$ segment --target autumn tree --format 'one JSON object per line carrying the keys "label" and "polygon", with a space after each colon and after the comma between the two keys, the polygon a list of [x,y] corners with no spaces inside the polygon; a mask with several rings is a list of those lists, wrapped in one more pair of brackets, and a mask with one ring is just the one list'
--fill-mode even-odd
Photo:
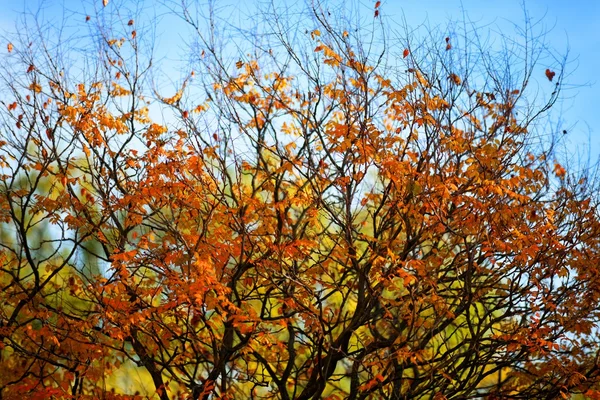
{"label": "autumn tree", "polygon": [[[530,18],[514,38],[488,44],[483,30],[469,23],[421,32],[388,24],[380,1],[351,19],[344,9],[315,2],[304,8],[271,8],[252,17],[253,27],[231,25],[214,9],[194,9],[193,4],[165,4],[189,31],[190,59],[176,88],[166,88],[161,68],[173,68],[154,59],[151,22],[142,11],[111,1],[94,13],[75,15],[78,30],[89,29],[85,40],[60,36],[61,30],[33,24],[6,39],[1,67],[0,230],[0,399],[24,398],[292,399],[553,398],[580,395],[599,399],[600,221],[596,175],[589,169],[570,167],[558,158],[555,128],[544,123],[562,92],[565,62],[549,50]],[[106,382],[134,370],[147,377],[149,386],[129,390]]]}

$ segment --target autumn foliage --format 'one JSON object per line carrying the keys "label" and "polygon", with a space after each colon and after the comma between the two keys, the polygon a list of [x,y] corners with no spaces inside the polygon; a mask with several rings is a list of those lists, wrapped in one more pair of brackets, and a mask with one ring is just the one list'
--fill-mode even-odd
{"label": "autumn foliage", "polygon": [[[75,73],[50,37],[32,31],[10,41],[0,69],[2,81],[0,143],[0,398],[115,399],[400,399],[600,397],[598,320],[600,316],[600,219],[595,178],[562,162],[554,151],[554,138],[542,121],[560,96],[562,66],[532,64],[545,49],[527,27],[521,51],[494,53],[455,33],[433,31],[426,41],[411,35],[395,48],[372,38],[385,31],[385,4],[377,3],[364,27],[341,26],[334,12],[315,7],[297,39],[291,39],[289,25],[298,30],[298,21],[264,17],[270,35],[247,52],[218,46],[218,31],[208,32],[187,8],[178,13],[197,35],[192,61],[174,90],[161,87],[150,73],[156,69],[141,15],[128,14],[111,1],[97,13],[112,14],[112,26],[93,16],[80,18],[101,39],[96,48],[85,50],[85,66]],[[533,80],[549,88],[545,100],[528,101],[528,86]],[[138,386],[126,384],[134,375],[144,377]]]}

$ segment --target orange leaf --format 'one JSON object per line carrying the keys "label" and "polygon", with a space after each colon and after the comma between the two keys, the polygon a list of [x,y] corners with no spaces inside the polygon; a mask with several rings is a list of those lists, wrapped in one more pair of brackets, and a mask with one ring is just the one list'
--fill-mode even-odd
{"label": "orange leaf", "polygon": [[8,43],[7,45],[7,49],[9,53],[13,51],[13,47],[12,43]]}
{"label": "orange leaf", "polygon": [[459,76],[453,73],[449,75],[448,79],[452,81],[454,84],[459,85],[461,84],[461,80]]}
{"label": "orange leaf", "polygon": [[566,171],[559,163],[555,163],[554,166],[554,171],[557,177],[562,178],[565,176],[566,172]]}
{"label": "orange leaf", "polygon": [[375,4],[375,9],[379,8],[381,5],[381,1],[377,1]]}
{"label": "orange leaf", "polygon": [[29,89],[36,93],[40,93],[42,91],[42,87],[36,82],[34,81],[29,87]]}

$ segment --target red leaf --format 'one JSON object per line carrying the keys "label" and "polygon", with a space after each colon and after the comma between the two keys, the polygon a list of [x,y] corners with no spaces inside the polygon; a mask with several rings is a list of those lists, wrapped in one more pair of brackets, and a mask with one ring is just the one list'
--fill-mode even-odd
{"label": "red leaf", "polygon": [[404,49],[403,53],[403,57],[405,58],[409,55],[409,51],[408,49]]}
{"label": "red leaf", "polygon": [[380,7],[381,3],[381,1],[377,1],[375,4],[375,9],[378,9]]}
{"label": "red leaf", "polygon": [[545,74],[549,81],[552,81],[556,73],[555,72],[550,70],[551,69],[546,69]]}

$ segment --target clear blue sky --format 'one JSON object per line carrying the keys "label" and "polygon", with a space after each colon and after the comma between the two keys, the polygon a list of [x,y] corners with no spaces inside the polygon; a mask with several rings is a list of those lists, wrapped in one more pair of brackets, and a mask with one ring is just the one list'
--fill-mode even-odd
{"label": "clear blue sky", "polygon": [[[543,18],[544,24],[550,32],[547,38],[549,44],[560,53],[569,52],[569,64],[567,70],[572,73],[567,79],[564,86],[564,101],[554,110],[556,119],[560,116],[563,126],[570,128],[566,139],[570,150],[587,148],[589,138],[594,158],[600,156],[600,73],[598,69],[600,65],[600,0],[525,0],[524,5],[533,19]],[[427,20],[431,26],[444,25],[449,19],[462,20],[463,10],[471,20],[480,24],[492,24],[491,28],[498,27],[503,31],[510,26],[509,22],[523,22],[523,4],[520,0],[383,0],[381,9],[384,16],[391,20],[399,19],[403,14],[409,23],[417,25]],[[59,17],[66,10],[84,13],[93,9],[102,7],[102,0],[0,0],[0,29],[13,30],[19,13],[26,9],[35,10],[40,2],[44,5],[46,18]],[[168,48],[172,46],[169,40],[177,30],[170,26],[168,32],[158,30],[159,38],[158,45],[162,48]],[[134,7],[135,1],[109,0],[112,6],[118,3]],[[376,0],[360,0],[366,9]],[[235,0],[222,0],[219,4],[237,4]],[[247,8],[249,4],[259,0],[246,0],[241,3]],[[145,7],[159,2],[153,0],[145,0]],[[544,69],[540,66],[540,77],[543,78]]]}

